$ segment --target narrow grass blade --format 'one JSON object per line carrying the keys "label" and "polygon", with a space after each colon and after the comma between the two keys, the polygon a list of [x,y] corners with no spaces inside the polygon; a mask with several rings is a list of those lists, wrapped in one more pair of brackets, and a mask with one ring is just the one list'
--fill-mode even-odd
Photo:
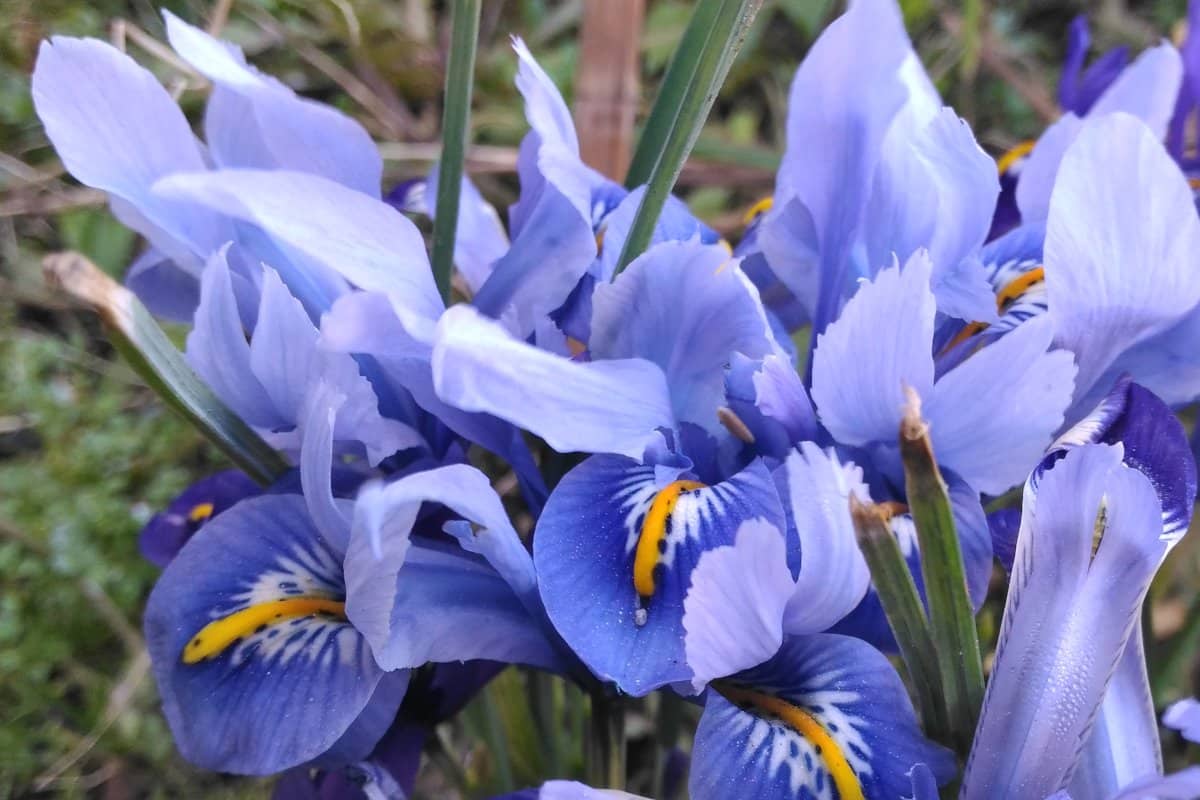
{"label": "narrow grass blade", "polygon": [[681,107],[689,83],[695,74],[703,51],[713,30],[722,2],[700,2],[693,12],[679,44],[673,54],[648,117],[639,137],[636,149],[627,174],[625,185],[631,189],[648,182],[653,169],[664,149],[676,115]]}
{"label": "narrow grass blade", "polygon": [[858,545],[870,570],[873,583],[909,674],[916,696],[926,734],[937,741],[950,742],[944,701],[940,688],[940,676],[933,636],[914,580],[882,508],[873,504],[864,504],[851,494],[850,512],[855,527]]}
{"label": "narrow grass blade", "polygon": [[289,467],[282,457],[230,410],[195,374],[149,312],[133,294],[110,278],[80,253],[67,252],[49,255],[42,264],[48,282],[58,286],[96,311],[104,322],[114,346],[154,391],[172,408],[194,425],[238,466],[255,480],[265,485],[271,483]]}
{"label": "narrow grass blade", "polygon": [[641,183],[641,174],[647,174],[648,187],[624,245],[616,271],[616,275],[649,245],[655,224],[706,119],[709,111],[754,18],[763,0],[709,0],[698,5],[668,72],[669,85],[665,85],[655,103],[642,140],[650,136],[649,143],[640,144],[628,182]]}
{"label": "narrow grass blade", "polygon": [[480,0],[453,0],[452,32],[445,88],[442,130],[442,151],[439,165],[433,235],[432,266],[435,280],[444,300],[449,302],[456,232],[470,111],[481,4]]}
{"label": "narrow grass blade", "polygon": [[984,687],[978,634],[967,589],[960,545],[947,489],[936,463],[926,424],[921,417],[919,399],[911,391],[900,430],[900,447],[906,483],[906,492],[920,547],[922,571],[949,722],[956,750],[965,757],[969,750],[982,702]]}
{"label": "narrow grass blade", "polygon": [[596,787],[621,790],[625,788],[626,748],[624,706],[620,697],[604,693],[605,689],[597,689],[591,693],[591,699],[588,735],[585,739],[585,766],[588,783]]}

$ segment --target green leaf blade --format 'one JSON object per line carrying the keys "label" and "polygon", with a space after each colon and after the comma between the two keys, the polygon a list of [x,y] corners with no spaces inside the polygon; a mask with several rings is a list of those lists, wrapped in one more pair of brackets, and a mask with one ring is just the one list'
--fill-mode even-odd
{"label": "green leaf blade", "polygon": [[439,162],[436,200],[433,230],[432,265],[435,281],[444,301],[449,302],[462,179],[470,120],[470,112],[481,8],[481,0],[453,0],[451,44],[446,78],[442,128],[442,150]]}

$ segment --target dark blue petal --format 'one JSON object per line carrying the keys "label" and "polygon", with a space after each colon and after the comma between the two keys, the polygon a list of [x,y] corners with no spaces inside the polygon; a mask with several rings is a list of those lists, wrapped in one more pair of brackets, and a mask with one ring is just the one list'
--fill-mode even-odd
{"label": "dark blue petal", "polygon": [[183,756],[205,769],[248,774],[268,774],[309,762],[337,743],[365,709],[385,673],[377,666],[363,637],[345,620],[342,553],[334,550],[319,536],[307,514],[303,499],[296,495],[271,495],[245,500],[206,526],[167,567],[151,595],[146,612],[145,633],[167,719]]}
{"label": "dark blue petal", "polygon": [[239,470],[227,470],[202,479],[185,490],[163,511],[155,515],[142,530],[139,537],[139,548],[144,558],[161,568],[166,566],[195,533],[206,523],[241,500],[261,492],[260,486]]}
{"label": "dark blue petal", "polygon": [[628,458],[594,455],[568,473],[553,491],[534,534],[534,555],[541,594],[552,622],[574,652],[602,679],[613,681],[625,692],[639,696],[667,684],[692,678],[684,657],[683,604],[694,567],[703,552],[716,546],[733,544],[738,526],[748,519],[763,518],[783,531],[782,511],[771,475],[758,460],[731,479],[707,488],[695,481],[679,481],[680,469],[641,465]]}
{"label": "dark blue petal", "polygon": [[868,644],[848,637],[823,634],[788,639],[774,659],[710,689],[695,740],[689,788],[693,800],[722,800],[733,797],[782,799],[866,797],[870,800],[894,800],[912,791],[910,772],[916,764],[926,764],[942,783],[955,773],[954,755],[923,738],[905,687],[887,659]]}

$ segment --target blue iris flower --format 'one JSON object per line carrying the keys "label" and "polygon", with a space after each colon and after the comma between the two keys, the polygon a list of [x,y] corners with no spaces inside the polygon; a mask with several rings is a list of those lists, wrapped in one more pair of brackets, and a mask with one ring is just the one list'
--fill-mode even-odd
{"label": "blue iris flower", "polygon": [[[463,464],[416,472],[389,483],[367,483],[353,502],[332,498],[328,479],[333,423],[312,435],[325,439],[312,470],[327,477],[307,483],[304,494],[267,494],[241,501],[206,524],[169,564],[152,593],[146,613],[146,636],[167,717],[182,754],[198,765],[223,771],[265,775],[303,764],[334,765],[365,760],[391,726],[409,681],[409,671],[425,664],[483,659],[561,670],[568,665],[547,624],[535,589],[532,562],[484,476]],[[428,529],[426,503],[439,503],[461,520],[444,524],[448,535]]]}

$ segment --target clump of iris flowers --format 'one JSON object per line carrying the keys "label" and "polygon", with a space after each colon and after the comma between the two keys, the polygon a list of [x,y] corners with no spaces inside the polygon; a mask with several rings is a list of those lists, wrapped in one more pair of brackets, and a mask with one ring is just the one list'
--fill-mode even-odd
{"label": "clump of iris flowers", "polygon": [[[1194,110],[1192,43],[1105,55],[1084,72],[1087,26],[1077,21],[1060,96],[1067,113],[1017,162],[993,163],[923,71],[892,0],[853,0],[800,63],[790,93],[786,150],[772,199],[733,246],[668,195],[643,253],[624,258],[654,185],[624,188],[585,165],[568,107],[523,41],[512,42],[529,129],[519,153],[520,198],[503,219],[464,177],[453,248],[460,302],[440,292],[415,216],[436,214],[440,170],[384,193],[380,155],[359,124],[255,70],[239,50],[165,13],[171,47],[212,84],[200,142],[167,91],[132,59],[99,41],[55,37],[43,45],[32,82],[36,108],[65,165],[79,181],[108,193],[114,213],[149,243],[125,279],[140,304],[192,327],[175,368],[193,373],[236,434],[278,459],[266,475],[222,472],[192,486],[145,528],[141,549],[163,572],[146,606],[145,633],[165,716],[183,757],[210,771],[281,776],[278,796],[408,797],[424,750],[446,756],[437,729],[508,665],[549,674],[589,692],[597,730],[625,699],[650,697],[694,721],[687,788],[692,798],[1111,798],[1200,796],[1196,768],[1165,775],[1142,638],[1142,605],[1159,565],[1187,532],[1197,488],[1195,459],[1174,409],[1200,399],[1193,331],[1200,308],[1200,228],[1179,128]],[[514,797],[625,797],[620,757],[608,752],[610,786],[588,788],[569,769]],[[974,617],[1002,573],[1008,594],[985,686]],[[1163,723],[1197,738],[1195,701],[1170,708]],[[494,486],[498,463],[516,488],[505,498]]]}

